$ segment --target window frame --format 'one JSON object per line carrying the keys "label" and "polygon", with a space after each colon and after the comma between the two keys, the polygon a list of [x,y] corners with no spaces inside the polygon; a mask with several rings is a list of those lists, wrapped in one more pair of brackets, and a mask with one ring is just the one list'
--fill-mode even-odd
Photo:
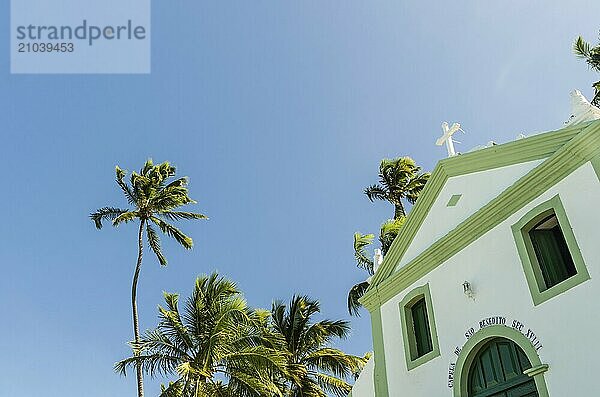
{"label": "window frame", "polygon": [[[439,356],[440,352],[434,313],[429,284],[424,285],[416,288],[409,292],[399,304],[405,358],[408,371],[413,369]],[[432,348],[431,351],[421,356],[417,356],[416,339],[412,317],[412,306],[422,299],[425,300],[426,311]]]}
{"label": "window frame", "polygon": [[[590,277],[565,210],[558,194],[550,199],[538,205],[526,213],[519,221],[512,225],[514,239],[534,305],[534,307],[590,279]],[[547,288],[529,233],[534,226],[554,212],[576,269],[576,274],[551,287]]]}

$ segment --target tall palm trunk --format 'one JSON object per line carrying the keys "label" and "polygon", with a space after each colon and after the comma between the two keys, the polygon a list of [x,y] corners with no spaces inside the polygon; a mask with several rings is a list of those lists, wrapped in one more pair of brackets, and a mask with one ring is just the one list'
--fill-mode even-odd
{"label": "tall palm trunk", "polygon": [[[137,345],[140,341],[140,336],[138,315],[137,306],[137,285],[142,263],[143,249],[143,229],[145,221],[141,219],[138,237],[138,257],[132,284],[132,309],[134,333],[134,339]],[[143,376],[141,364],[139,362],[136,366],[137,381],[138,397],[144,397],[143,386]],[[134,352],[134,354],[138,354]]]}
{"label": "tall palm trunk", "polygon": [[395,209],[394,214],[394,218],[395,220],[399,220],[401,218],[406,216],[405,210],[401,201],[399,201],[394,204]]}

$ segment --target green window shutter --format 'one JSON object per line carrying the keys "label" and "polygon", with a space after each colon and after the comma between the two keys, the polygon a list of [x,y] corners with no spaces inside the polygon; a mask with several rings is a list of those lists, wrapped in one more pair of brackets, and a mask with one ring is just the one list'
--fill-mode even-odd
{"label": "green window shutter", "polygon": [[573,276],[577,273],[573,260],[570,254],[563,233],[558,225],[550,229],[533,229],[529,233],[546,287],[549,288]]}
{"label": "green window shutter", "polygon": [[427,312],[426,302],[424,298],[422,298],[411,307],[411,312],[414,330],[417,358],[422,356],[432,351],[433,347],[429,322]]}

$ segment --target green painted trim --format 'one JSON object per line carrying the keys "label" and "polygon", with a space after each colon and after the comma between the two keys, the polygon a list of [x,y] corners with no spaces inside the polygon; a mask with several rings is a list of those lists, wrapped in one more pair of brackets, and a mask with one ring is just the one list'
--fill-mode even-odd
{"label": "green painted trim", "polygon": [[446,206],[449,207],[453,207],[457,205],[462,196],[462,194],[454,194],[456,195],[452,195],[448,202]]}
{"label": "green painted trim", "polygon": [[591,162],[592,166],[599,180],[600,180],[600,156],[597,156],[593,158],[592,157]]}
{"label": "green painted trim", "polygon": [[[600,120],[588,123],[573,137],[574,132],[568,129],[540,135],[544,137],[568,136],[570,140],[547,159],[520,179],[446,235],[435,242],[415,258],[394,273],[382,280],[381,268],[386,264],[388,269],[394,270],[403,254],[399,249],[405,249],[408,245],[406,238],[410,240],[416,231],[413,225],[419,219],[419,202],[423,197],[429,201],[428,194],[421,196],[393,244],[378,272],[375,276],[369,289],[361,299],[361,303],[371,311],[380,306],[437,267],[530,202],[584,164],[600,154]],[[533,137],[506,144],[513,146],[537,137]],[[375,278],[379,275],[379,281],[376,285]],[[494,149],[504,145],[488,148]],[[411,220],[414,214],[416,220]]]}
{"label": "green painted trim", "polygon": [[535,377],[535,376],[548,371],[550,365],[546,364],[540,364],[542,365],[535,366],[531,368],[524,371],[523,373],[529,376],[530,377]]}
{"label": "green painted trim", "polygon": [[[547,370],[547,365],[542,363],[534,347],[529,340],[520,332],[506,326],[500,325],[496,325],[483,328],[470,337],[463,347],[458,357],[455,368],[453,394],[454,397],[467,397],[468,375],[472,362],[480,348],[491,339],[499,337],[511,340],[521,348],[526,355],[532,365],[532,368],[540,368],[544,365]],[[539,397],[549,397],[548,391],[544,377],[544,370],[531,375],[535,381]],[[531,370],[523,372],[526,373]]]}
{"label": "green painted trim", "polygon": [[388,388],[386,368],[384,343],[383,338],[382,320],[380,308],[378,308],[370,313],[372,325],[372,332],[374,355],[374,383],[375,395],[378,397],[389,397]]}
{"label": "green painted trim", "polygon": [[568,127],[563,129],[532,136],[527,138],[444,159],[438,163],[415,205],[412,209],[404,225],[374,277],[371,286],[371,290],[392,274],[397,264],[406,251],[446,182],[451,177],[542,159],[550,156],[594,122],[590,122]]}
{"label": "green painted trim", "polygon": [[[413,369],[441,355],[440,351],[432,301],[430,291],[429,284],[424,285],[416,288],[407,294],[399,305],[405,358],[408,371]],[[416,357],[416,338],[414,332],[414,328],[410,326],[412,319],[411,306],[421,298],[425,298],[428,320],[431,334],[432,346],[432,351],[420,357]]]}
{"label": "green painted trim", "polygon": [[[512,225],[512,231],[532,298],[534,305],[538,305],[590,279],[585,263],[563,205],[558,194],[550,199],[538,205],[529,211],[518,221]],[[542,219],[553,212],[555,213],[564,236],[575,266],[577,274],[550,288],[546,289],[539,263],[535,254],[532,242],[528,234],[529,230]]]}

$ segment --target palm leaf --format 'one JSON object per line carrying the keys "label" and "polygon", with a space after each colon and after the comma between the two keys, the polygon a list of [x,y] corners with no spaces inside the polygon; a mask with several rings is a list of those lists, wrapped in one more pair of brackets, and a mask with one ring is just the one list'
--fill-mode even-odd
{"label": "palm leaf", "polygon": [[146,224],[147,233],[147,237],[149,245],[152,250],[156,256],[161,266],[167,266],[167,260],[162,251],[160,240],[158,235],[150,223]]}
{"label": "palm leaf", "polygon": [[401,218],[388,220],[382,224],[380,231],[379,240],[381,246],[382,254],[385,256],[387,253],[393,242],[399,233],[401,228],[404,224],[407,218],[403,217]]}
{"label": "palm leaf", "polygon": [[124,182],[124,178],[126,175],[126,171],[122,170],[119,166],[116,166],[116,182],[121,189],[130,205],[135,205],[137,202],[137,197],[135,191],[128,185]]}
{"label": "palm leaf", "polygon": [[369,287],[369,283],[367,281],[363,281],[353,286],[350,290],[348,294],[347,302],[348,310],[349,314],[355,316],[360,316],[360,312],[359,310],[363,305],[358,301],[365,293]]}
{"label": "palm leaf", "polygon": [[371,185],[364,190],[364,193],[369,199],[372,202],[376,200],[386,200],[387,198],[387,193],[385,189],[381,186],[379,185]]}
{"label": "palm leaf", "polygon": [[102,229],[103,226],[102,221],[110,221],[112,222],[118,217],[124,213],[128,212],[128,210],[118,208],[110,207],[104,207],[99,209],[90,215],[90,217],[95,224],[97,229]]}
{"label": "palm leaf", "polygon": [[358,232],[354,233],[354,241],[353,245],[355,258],[358,267],[367,270],[371,275],[373,272],[373,261],[368,255],[365,248],[373,242],[374,236],[373,234],[367,234],[363,235]]}
{"label": "palm leaf", "polygon": [[591,52],[591,48],[590,44],[585,41],[582,36],[578,36],[573,45],[573,50],[577,57],[585,59],[589,57]]}
{"label": "palm leaf", "polygon": [[160,228],[162,232],[173,238],[186,249],[193,249],[193,241],[190,237],[186,235],[174,226],[154,216],[149,219],[153,222]]}
{"label": "palm leaf", "polygon": [[122,223],[127,223],[132,221],[138,218],[140,216],[139,215],[138,211],[128,211],[122,213],[118,216],[112,221],[113,226],[117,226]]}
{"label": "palm leaf", "polygon": [[158,212],[156,216],[162,217],[171,221],[183,220],[204,219],[208,219],[208,217],[202,214],[190,212],[172,211],[166,211],[162,212]]}
{"label": "palm leaf", "polygon": [[338,397],[346,397],[352,390],[352,386],[345,381],[336,377],[318,372],[317,377],[318,383],[321,388],[326,391],[333,394]]}

